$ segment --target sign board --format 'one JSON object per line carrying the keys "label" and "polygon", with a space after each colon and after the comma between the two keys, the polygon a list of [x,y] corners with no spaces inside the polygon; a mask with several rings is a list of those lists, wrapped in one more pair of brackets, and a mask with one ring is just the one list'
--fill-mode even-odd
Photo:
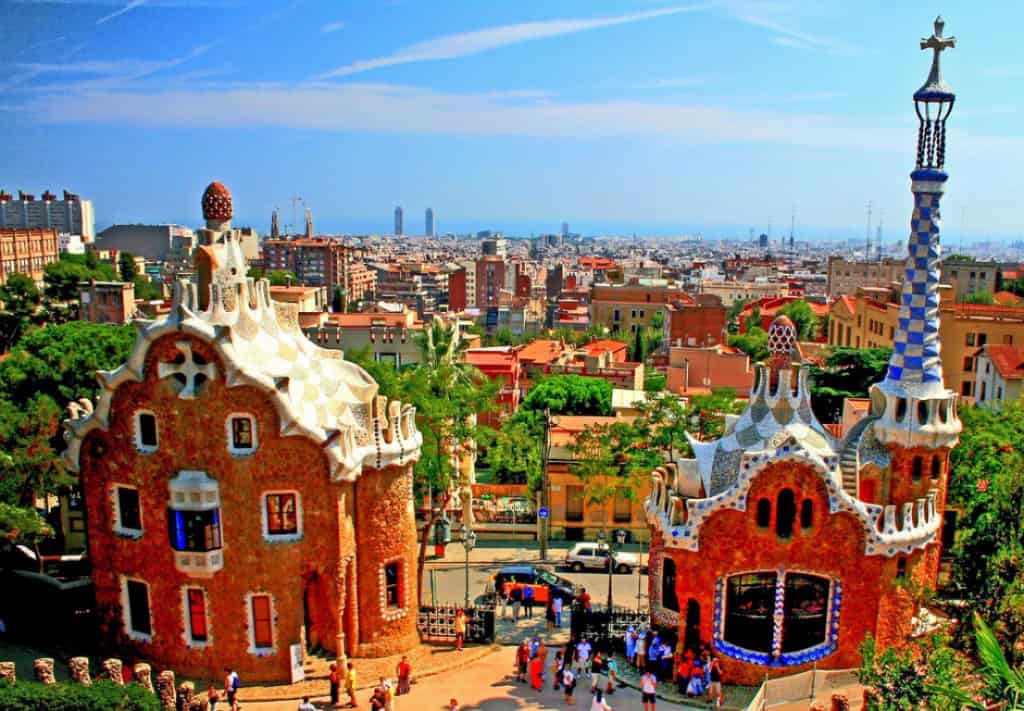
{"label": "sign board", "polygon": [[303,643],[296,643],[289,646],[290,654],[290,661],[291,683],[297,683],[304,680],[305,677],[303,661],[304,662]]}
{"label": "sign board", "polygon": [[537,513],[538,517],[544,519],[549,518],[550,513],[548,507],[540,507]]}

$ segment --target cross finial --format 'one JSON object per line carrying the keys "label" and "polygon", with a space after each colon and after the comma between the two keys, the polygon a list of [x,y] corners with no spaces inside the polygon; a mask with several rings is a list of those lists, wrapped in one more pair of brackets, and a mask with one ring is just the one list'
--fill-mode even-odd
{"label": "cross finial", "polygon": [[954,48],[956,44],[956,37],[943,37],[944,23],[942,17],[938,16],[934,22],[934,32],[930,37],[921,39],[920,46],[921,50],[933,49],[933,59],[930,74],[924,87],[945,88],[941,78],[940,63],[940,53],[948,48]]}

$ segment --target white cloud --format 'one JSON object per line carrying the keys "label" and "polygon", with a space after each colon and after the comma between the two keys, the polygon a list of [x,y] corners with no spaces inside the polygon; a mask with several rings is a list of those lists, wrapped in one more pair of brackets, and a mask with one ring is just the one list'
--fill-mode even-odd
{"label": "white cloud", "polygon": [[193,127],[197,128],[264,127],[404,134],[559,137],[569,140],[631,135],[658,136],[695,144],[756,143],[852,148],[897,148],[906,142],[901,130],[850,122],[830,114],[792,113],[697,104],[672,104],[617,100],[598,102],[564,102],[506,91],[498,95],[445,93],[412,87],[381,84],[316,84],[297,85],[245,84],[203,89],[182,88],[84,91],[75,98],[75,112],[66,111],[68,95],[58,92],[37,95],[24,105],[24,110],[44,123],[87,122],[120,125]]}
{"label": "white cloud", "polygon": [[528,41],[548,38],[590,30],[646,20],[705,9],[713,5],[711,4],[682,6],[609,17],[550,20],[498,26],[480,30],[444,36],[407,46],[387,56],[357,61],[318,75],[317,79],[354,75],[374,69],[410,63],[458,58],[472,55]]}
{"label": "white cloud", "polygon": [[131,11],[145,4],[146,0],[129,0],[129,2],[123,7],[98,19],[95,24],[99,25]]}
{"label": "white cloud", "polygon": [[783,46],[807,49],[814,49],[838,55],[855,55],[860,53],[860,49],[849,44],[834,39],[817,36],[800,31],[794,30],[775,21],[756,15],[739,12],[732,15],[736,19],[744,23],[769,30],[780,36],[774,38],[775,43]]}
{"label": "white cloud", "polygon": [[321,27],[321,31],[325,33],[332,33],[340,30],[345,27],[345,23],[342,21],[336,21],[325,24]]}

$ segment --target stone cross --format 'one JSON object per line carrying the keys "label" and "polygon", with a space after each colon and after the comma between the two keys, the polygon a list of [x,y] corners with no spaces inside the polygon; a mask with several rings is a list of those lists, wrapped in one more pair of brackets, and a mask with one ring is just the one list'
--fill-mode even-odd
{"label": "stone cross", "polygon": [[947,38],[943,37],[944,21],[940,15],[934,22],[934,31],[932,36],[928,38],[922,38],[920,42],[920,47],[922,50],[929,49],[933,49],[933,62],[928,83],[938,82],[940,75],[940,56],[941,52],[948,48],[954,48],[956,45],[956,37],[951,37]]}
{"label": "stone cross", "polygon": [[184,362],[179,364],[170,362],[162,362],[158,364],[158,374],[161,379],[166,377],[181,376],[178,380],[184,379],[183,386],[178,396],[183,399],[194,399],[201,381],[197,383],[197,378],[200,374],[206,379],[213,379],[216,375],[216,368],[214,364],[206,362],[200,363],[196,361],[196,356],[192,352],[191,341],[179,341],[174,344],[184,356]]}

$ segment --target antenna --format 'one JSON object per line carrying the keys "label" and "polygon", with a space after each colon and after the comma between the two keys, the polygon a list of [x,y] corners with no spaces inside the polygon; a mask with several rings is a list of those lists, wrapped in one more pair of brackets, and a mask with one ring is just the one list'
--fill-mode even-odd
{"label": "antenna", "polygon": [[876,230],[876,251],[877,259],[880,263],[883,258],[883,243],[882,230],[884,215],[884,209],[879,211],[879,218]]}
{"label": "antenna", "polygon": [[872,202],[869,200],[867,204],[867,215],[866,238],[865,261],[870,261],[871,247],[871,234],[872,212]]}
{"label": "antenna", "polygon": [[795,217],[795,212],[796,210],[794,205],[791,212],[791,224],[789,236],[789,249],[790,253],[794,253],[794,239]]}

